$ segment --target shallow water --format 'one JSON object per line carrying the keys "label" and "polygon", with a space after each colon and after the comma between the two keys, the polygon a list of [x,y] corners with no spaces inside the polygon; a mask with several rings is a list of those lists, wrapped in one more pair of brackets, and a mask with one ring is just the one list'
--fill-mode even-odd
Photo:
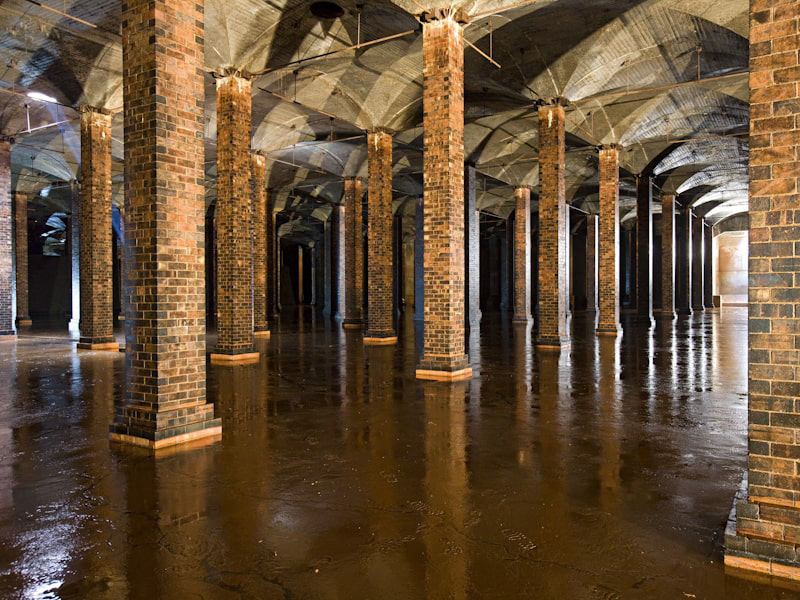
{"label": "shallow water", "polygon": [[415,335],[409,320],[396,347],[363,347],[360,332],[345,331],[310,311],[283,315],[270,339],[256,342],[263,355],[258,365],[208,368],[208,393],[223,421],[223,439],[214,445],[154,457],[108,444],[108,426],[122,391],[124,354],[77,351],[65,332],[37,329],[0,347],[0,500],[0,598],[310,598],[331,599],[498,598],[610,599],[621,598],[800,598],[795,592],[731,576],[722,567],[723,530],[746,463],[747,311],[692,317],[646,329],[627,321],[622,339],[596,339],[584,315],[573,318],[572,348],[559,354],[536,351],[531,329],[512,325],[499,316],[487,315],[468,343],[475,373],[471,382],[449,385],[415,380]]}

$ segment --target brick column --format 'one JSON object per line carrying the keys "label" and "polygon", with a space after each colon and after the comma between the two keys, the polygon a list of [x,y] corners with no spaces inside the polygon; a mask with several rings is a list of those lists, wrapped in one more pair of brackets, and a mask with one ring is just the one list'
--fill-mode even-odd
{"label": "brick column", "polygon": [[273,323],[278,311],[276,278],[277,276],[277,263],[276,254],[277,248],[276,225],[276,217],[273,210],[274,204],[274,196],[272,190],[267,189],[265,200],[266,206],[265,231],[266,288],[265,309],[268,323]]}
{"label": "brick column", "polygon": [[698,216],[693,216],[691,227],[692,253],[691,272],[692,272],[691,289],[691,301],[693,311],[703,311],[703,263],[704,259],[703,248],[703,219]]}
{"label": "brick column", "polygon": [[671,194],[666,194],[661,197],[662,209],[662,251],[661,255],[662,267],[662,307],[656,314],[657,319],[672,320],[675,316],[675,300],[674,295],[675,273],[675,196]]}
{"label": "brick column", "polygon": [[588,214],[586,217],[587,232],[586,241],[586,293],[587,303],[586,310],[589,312],[597,312],[597,282],[598,232],[598,214]]}
{"label": "brick column", "polygon": [[362,226],[362,181],[357,178],[347,178],[344,182],[344,196],[343,200],[345,217],[345,317],[342,322],[345,328],[360,328],[363,324],[363,249]]}
{"label": "brick column", "polygon": [[11,147],[13,140],[0,134],[0,336],[14,335],[12,291],[14,275],[13,271],[12,212],[11,185]]}
{"label": "brick column", "polygon": [[477,208],[476,187],[476,166],[468,163],[465,167],[465,268],[467,282],[465,287],[466,319],[469,327],[478,326],[481,318],[480,303],[480,226],[479,213]]}
{"label": "brick column", "polygon": [[770,575],[800,580],[800,372],[797,367],[800,357],[796,334],[800,329],[798,271],[800,267],[800,230],[796,223],[798,180],[797,158],[800,148],[796,122],[798,114],[798,41],[796,35],[800,21],[797,0],[752,0],[750,4],[750,166],[749,337],[749,389],[748,470],[746,490],[736,499],[735,514],[726,531],[726,565]]}
{"label": "brick column", "polygon": [[714,308],[713,295],[713,227],[708,221],[704,219],[704,228],[703,232],[704,242],[704,254],[705,258],[703,266],[703,300],[704,308],[709,309]]}
{"label": "brick column", "polygon": [[268,220],[266,178],[266,164],[265,157],[261,154],[255,152],[252,156],[251,169],[251,176],[253,192],[253,307],[254,316],[253,325],[254,335],[262,337],[269,337],[269,316],[267,312],[267,224]]}
{"label": "brick column", "polygon": [[253,324],[252,203],[250,193],[251,167],[250,141],[252,92],[250,79],[237,71],[229,70],[216,80],[217,96],[217,157],[218,169],[216,226],[217,270],[217,345],[211,356],[212,363],[229,363],[256,362],[260,354],[254,348]]}
{"label": "brick column", "polygon": [[599,151],[599,207],[598,262],[598,309],[597,334],[615,336],[621,333],[619,321],[619,283],[620,271],[619,267],[620,245],[619,218],[619,148],[615,145],[603,146]]}
{"label": "brick column", "polygon": [[415,204],[415,228],[414,253],[414,321],[424,321],[424,219],[423,198],[417,198]]}
{"label": "brick column", "polygon": [[637,259],[637,287],[636,300],[638,320],[653,325],[652,293],[653,289],[652,283],[653,239],[652,204],[652,181],[650,175],[642,174],[637,177],[637,212],[636,233],[637,249],[636,253]]}
{"label": "brick column", "polygon": [[204,220],[203,74],[203,3],[198,0],[126,0],[122,14],[123,86],[125,105],[125,192],[126,346],[125,404],[119,407],[111,431],[111,439],[153,449],[200,439],[213,440],[221,437],[221,421],[213,416],[214,406],[206,401]]}
{"label": "brick column", "polygon": [[31,326],[32,322],[29,312],[28,251],[27,194],[21,193],[14,193],[15,225],[16,284],[16,312],[17,316],[15,321],[17,328]]}
{"label": "brick column", "polygon": [[[69,239],[69,246],[71,262],[71,318],[69,325],[69,331],[79,331],[80,315],[80,197],[79,183],[74,179],[71,183],[70,196],[70,210],[71,208]],[[120,301],[124,311],[124,291]],[[124,270],[121,278],[124,280]]]}
{"label": "brick column", "polygon": [[558,98],[550,104],[540,106],[538,111],[539,127],[539,162],[540,176],[539,221],[539,309],[537,347],[557,349],[570,344],[566,326],[568,277],[569,273],[568,252],[567,208],[565,198],[565,100]]}
{"label": "brick column", "polygon": [[464,160],[463,132],[464,122],[464,69],[464,42],[462,25],[444,10],[423,15],[423,88],[424,138],[424,285],[425,289],[423,353],[416,372],[418,378],[451,381],[470,378],[472,371],[465,349]]}
{"label": "brick column", "polygon": [[393,324],[393,270],[392,159],[392,137],[390,132],[380,129],[368,132],[368,253],[368,317],[367,328],[363,341],[369,345],[385,345],[397,343],[397,339]]}
{"label": "brick column", "polygon": [[692,315],[691,291],[692,271],[691,267],[692,261],[691,226],[691,210],[690,206],[684,206],[678,213],[676,232],[676,241],[678,248],[677,254],[676,283],[676,307],[679,315]]}
{"label": "brick column", "polygon": [[80,337],[78,348],[84,349],[118,351],[119,345],[114,341],[113,328],[113,276],[111,174],[111,115],[107,111],[85,106],[81,108],[81,139],[80,254]]}
{"label": "brick column", "polygon": [[332,265],[332,274],[333,284],[335,288],[333,293],[335,308],[335,320],[342,322],[346,315],[346,245],[345,218],[343,205],[339,204],[333,206],[331,216],[332,222],[332,247],[333,247],[331,259]]}
{"label": "brick column", "polygon": [[526,187],[516,187],[515,192],[514,250],[514,314],[512,319],[514,323],[528,324],[531,319],[531,299],[530,246],[530,189]]}

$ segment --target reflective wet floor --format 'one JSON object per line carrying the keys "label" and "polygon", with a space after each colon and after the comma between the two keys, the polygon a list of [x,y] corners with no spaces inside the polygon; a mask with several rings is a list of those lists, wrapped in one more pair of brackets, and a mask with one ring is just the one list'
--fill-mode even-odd
{"label": "reflective wet floor", "polygon": [[597,339],[584,315],[573,317],[572,347],[559,355],[535,350],[532,331],[488,314],[469,344],[475,375],[470,382],[454,385],[418,382],[414,377],[416,351],[413,325],[405,322],[397,347],[363,347],[360,332],[345,331],[312,312],[282,315],[269,340],[259,341],[260,364],[234,367],[208,366],[208,393],[223,421],[223,440],[213,445],[154,457],[108,443],[108,427],[123,386],[124,354],[77,351],[65,332],[37,329],[0,347],[0,560],[0,598],[155,598],[430,599],[800,598],[797,592],[727,575],[722,564],[723,531],[746,461],[747,312],[734,310],[682,319],[648,329],[627,321],[622,339]]}

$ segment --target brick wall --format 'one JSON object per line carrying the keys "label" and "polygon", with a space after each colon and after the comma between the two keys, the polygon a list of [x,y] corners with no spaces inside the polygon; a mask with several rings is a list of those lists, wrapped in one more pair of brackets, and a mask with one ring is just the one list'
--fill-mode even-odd
{"label": "brick wall", "polygon": [[82,347],[100,347],[114,343],[113,330],[112,228],[111,173],[111,115],[101,109],[85,106],[81,108],[81,143],[80,250],[80,343]]}
{"label": "brick wall", "polygon": [[267,232],[267,201],[266,178],[266,164],[265,157],[260,154],[253,154],[252,159],[253,227],[253,295],[254,331],[262,334],[269,331],[269,327],[267,311],[267,246],[266,242]]}
{"label": "brick wall", "polygon": [[159,444],[181,443],[195,437],[218,436],[221,432],[221,422],[213,417],[213,405],[206,403],[204,223],[203,70],[203,5],[197,0],[126,0],[123,4],[122,24],[125,155],[126,380],[124,405],[118,408],[112,429],[112,439],[153,448]]}
{"label": "brick wall", "polygon": [[14,335],[12,304],[13,273],[12,212],[11,185],[11,140],[0,135],[0,335]]}
{"label": "brick wall", "polygon": [[657,315],[661,318],[672,319],[675,314],[674,286],[675,278],[675,196],[671,194],[666,194],[661,197],[662,209],[662,246],[661,259],[662,263],[661,274],[661,299],[662,307]]}
{"label": "brick wall", "polygon": [[798,31],[800,5],[797,1],[751,0],[750,65],[751,110],[750,131],[749,390],[749,441],[747,498],[737,502],[736,535],[730,530],[726,536],[726,564],[773,574],[800,577],[800,435],[800,343],[800,228],[798,224],[798,158],[800,147],[797,125],[800,106],[797,82],[800,78]]}
{"label": "brick wall", "polygon": [[540,180],[539,215],[539,305],[537,346],[557,348],[569,344],[568,334],[566,329],[568,257],[567,209],[565,195],[565,113],[562,99],[556,99],[553,104],[539,106],[539,158]]}
{"label": "brick wall", "polygon": [[586,216],[587,233],[586,240],[586,285],[587,311],[597,311],[597,265],[598,243],[598,214],[590,214]]}
{"label": "brick wall", "polygon": [[530,189],[526,187],[516,187],[515,192],[514,247],[514,307],[513,322],[529,323],[531,315],[530,308],[531,304],[530,297],[531,280],[530,265]]}
{"label": "brick wall", "polygon": [[345,303],[346,307],[343,325],[347,327],[360,327],[363,323],[363,247],[362,224],[362,205],[363,185],[361,180],[356,178],[347,178],[344,182],[345,246]]}
{"label": "brick wall", "polygon": [[252,243],[251,162],[250,145],[252,90],[250,80],[237,74],[228,73],[216,80],[217,98],[217,162],[218,166],[216,223],[217,273],[217,324],[218,340],[214,353],[220,355],[253,354]]}
{"label": "brick wall", "polygon": [[620,238],[619,225],[619,149],[615,146],[607,146],[599,150],[599,229],[598,252],[598,313],[597,334],[616,335],[620,334],[619,315]]}
{"label": "brick wall", "polygon": [[423,105],[424,149],[424,331],[423,352],[417,372],[417,377],[449,379],[469,377],[471,373],[465,349],[464,175],[463,127],[464,123],[463,86],[464,43],[462,26],[450,17],[439,15],[430,16],[423,24]]}
{"label": "brick wall", "polygon": [[368,132],[368,262],[368,321],[365,342],[369,343],[397,341],[393,325],[393,289],[392,174],[392,137],[390,132],[378,129]]}
{"label": "brick wall", "polygon": [[23,193],[15,193],[14,207],[16,270],[16,326],[30,325],[28,267],[28,246],[27,195]]}

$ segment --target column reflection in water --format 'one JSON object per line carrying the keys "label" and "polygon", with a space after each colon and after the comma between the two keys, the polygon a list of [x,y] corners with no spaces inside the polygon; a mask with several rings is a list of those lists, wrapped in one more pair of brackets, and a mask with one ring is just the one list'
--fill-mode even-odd
{"label": "column reflection in water", "polygon": [[540,476],[543,482],[543,495],[551,491],[554,501],[563,497],[563,492],[566,462],[567,456],[561,440],[568,439],[563,405],[565,401],[562,396],[569,396],[569,390],[562,390],[559,381],[559,364],[563,355],[569,352],[556,352],[545,350],[537,352],[537,359],[539,418],[537,424],[536,438],[539,443]]}
{"label": "column reflection in water", "polygon": [[619,501],[621,477],[620,473],[623,432],[621,406],[620,358],[621,354],[621,337],[597,337],[598,364],[599,424],[601,435],[601,456],[599,477],[600,483],[600,506],[605,510],[613,510]]}
{"label": "column reflection in water", "polygon": [[517,462],[520,467],[531,468],[533,461],[532,453],[531,432],[533,424],[531,383],[532,379],[532,361],[531,324],[514,326],[514,367],[516,419],[518,441],[517,452]]}
{"label": "column reflection in water", "polygon": [[466,428],[466,396],[469,392],[469,382],[460,382],[455,384],[425,383],[422,390],[425,406],[425,473],[424,484],[427,495],[427,505],[424,509],[424,538],[426,554],[425,597],[432,600],[438,599],[466,600],[470,554],[469,540],[463,533],[469,511],[470,488],[466,460],[467,433]]}

